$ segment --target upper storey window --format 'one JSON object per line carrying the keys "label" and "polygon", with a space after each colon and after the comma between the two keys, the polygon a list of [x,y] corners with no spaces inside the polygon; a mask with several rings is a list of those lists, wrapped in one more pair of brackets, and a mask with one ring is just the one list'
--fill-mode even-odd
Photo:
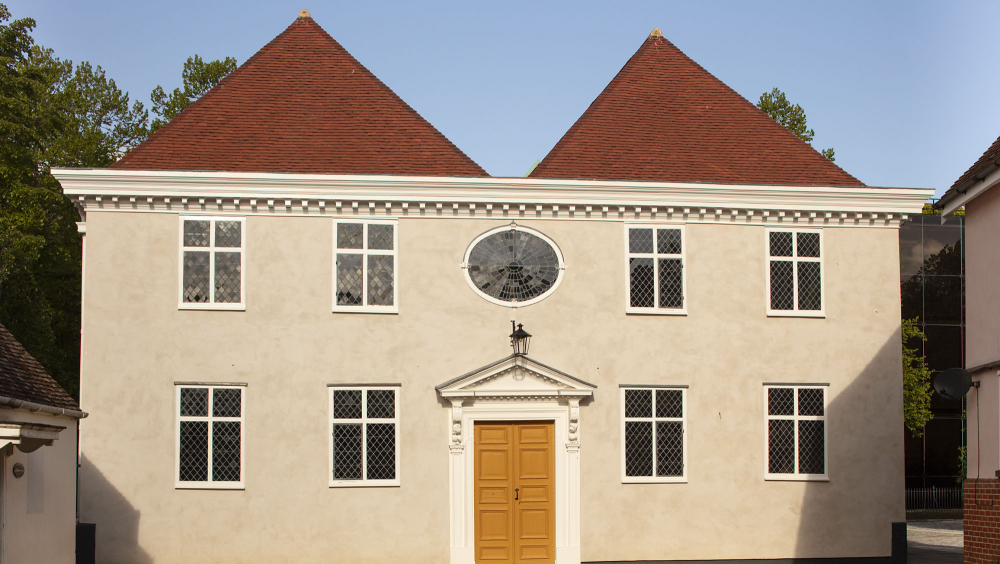
{"label": "upper storey window", "polygon": [[526,306],[536,303],[549,296],[562,281],[562,272],[565,268],[562,253],[554,242],[539,231],[512,223],[488,231],[475,238],[466,251],[463,265],[468,282],[478,295],[495,304],[510,307]]}
{"label": "upper storey window", "polygon": [[768,278],[768,315],[779,316],[811,316],[820,317],[824,315],[823,282],[822,262],[823,258],[822,233],[817,230],[767,230],[769,259]]}
{"label": "upper storey window", "polygon": [[397,234],[397,222],[392,220],[352,221],[335,221],[334,311],[357,312],[398,313],[397,254],[398,245]]}
{"label": "upper storey window", "polygon": [[245,218],[221,217],[217,218],[195,217],[182,217],[181,254],[180,309],[245,309],[244,296],[245,248]]}
{"label": "upper storey window", "polygon": [[628,301],[625,308],[627,313],[686,314],[684,260],[684,227],[677,225],[633,225],[626,224],[626,254],[628,278]]}

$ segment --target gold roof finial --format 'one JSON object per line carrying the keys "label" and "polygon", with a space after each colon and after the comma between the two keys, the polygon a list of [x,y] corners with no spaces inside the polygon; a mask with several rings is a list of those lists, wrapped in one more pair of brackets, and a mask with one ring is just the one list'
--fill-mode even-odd
{"label": "gold roof finial", "polygon": [[307,9],[302,9],[298,14],[298,18],[308,17],[306,18],[311,17],[310,13]]}
{"label": "gold roof finial", "polygon": [[649,35],[649,37],[663,37],[663,35],[660,29],[658,28],[654,28]]}

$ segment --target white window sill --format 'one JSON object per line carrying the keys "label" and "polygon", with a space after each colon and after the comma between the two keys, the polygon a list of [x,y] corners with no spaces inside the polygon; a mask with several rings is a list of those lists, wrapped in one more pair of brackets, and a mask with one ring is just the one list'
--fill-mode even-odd
{"label": "white window sill", "polygon": [[357,313],[380,314],[398,314],[398,307],[387,308],[389,307],[374,308],[359,306],[345,306],[341,307],[335,307],[332,311],[332,313]]}
{"label": "white window sill", "polygon": [[397,479],[395,480],[342,480],[330,481],[329,486],[331,488],[360,487],[399,487],[401,482]]}
{"label": "white window sill", "polygon": [[825,318],[826,316],[824,310],[816,311],[799,311],[767,310],[767,317],[788,317],[811,318]]}
{"label": "white window sill", "polygon": [[622,484],[637,484],[650,483],[654,484],[659,483],[688,483],[687,477],[622,477]]}
{"label": "white window sill", "polygon": [[764,479],[767,481],[789,481],[812,482],[830,482],[828,475],[790,474],[766,474]]}
{"label": "white window sill", "polygon": [[208,304],[204,303],[182,303],[178,305],[178,310],[193,310],[226,311],[246,311],[246,306],[242,303]]}
{"label": "white window sill", "polygon": [[175,489],[182,490],[245,490],[245,484],[242,482],[233,482],[229,483],[225,482],[175,482]]}
{"label": "white window sill", "polygon": [[633,314],[640,315],[656,315],[679,316],[686,316],[688,313],[686,309],[675,309],[643,308],[638,308],[626,307],[626,314],[633,315]]}

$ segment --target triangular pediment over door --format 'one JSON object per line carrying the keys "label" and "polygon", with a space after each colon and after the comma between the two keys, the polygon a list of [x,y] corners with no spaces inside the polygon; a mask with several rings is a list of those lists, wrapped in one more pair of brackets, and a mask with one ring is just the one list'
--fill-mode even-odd
{"label": "triangular pediment over door", "polygon": [[527,357],[519,355],[513,355],[453,379],[436,387],[439,394],[446,398],[456,398],[506,400],[552,398],[572,398],[579,399],[592,396],[596,386]]}
{"label": "triangular pediment over door", "polygon": [[475,457],[468,447],[474,439],[474,426],[477,422],[530,421],[552,422],[556,448],[554,464],[555,510],[555,560],[561,564],[578,564],[580,560],[580,453],[581,449],[580,416],[581,401],[593,396],[597,386],[522,355],[512,355],[452,379],[436,387],[438,394],[451,403],[450,416],[449,456],[451,557],[450,564],[474,564],[476,526],[474,493]]}

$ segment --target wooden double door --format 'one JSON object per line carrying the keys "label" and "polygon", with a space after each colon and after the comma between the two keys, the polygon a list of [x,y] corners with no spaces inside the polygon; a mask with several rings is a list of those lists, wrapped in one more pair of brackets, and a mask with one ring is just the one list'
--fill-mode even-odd
{"label": "wooden double door", "polygon": [[510,563],[555,563],[555,469],[554,424],[550,422],[485,422],[475,424],[475,548],[476,562],[499,564]]}

